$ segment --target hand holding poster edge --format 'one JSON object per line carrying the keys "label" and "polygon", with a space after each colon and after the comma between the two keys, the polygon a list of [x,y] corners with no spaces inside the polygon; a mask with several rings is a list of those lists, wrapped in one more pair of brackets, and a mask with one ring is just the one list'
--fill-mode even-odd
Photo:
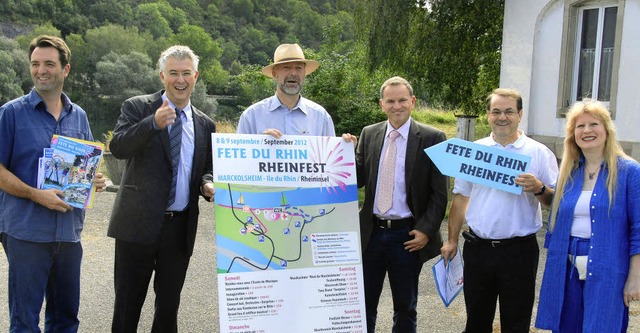
{"label": "hand holding poster edge", "polygon": [[520,174],[527,172],[530,166],[531,157],[501,149],[475,143],[456,138],[452,138],[426,149],[425,152],[442,174],[516,194],[522,194],[522,188],[515,183],[515,179]]}

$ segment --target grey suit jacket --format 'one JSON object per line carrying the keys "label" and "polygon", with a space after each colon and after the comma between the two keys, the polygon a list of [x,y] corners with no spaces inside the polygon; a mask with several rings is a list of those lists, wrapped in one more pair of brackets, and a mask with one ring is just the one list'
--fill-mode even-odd
{"label": "grey suit jacket", "polygon": [[[442,243],[442,238],[439,230],[446,211],[448,184],[448,177],[443,176],[423,150],[446,140],[445,134],[441,131],[429,126],[411,120],[407,145],[405,167],[406,199],[415,221],[414,228],[428,235],[430,241],[419,253],[421,260],[425,262],[439,254]],[[356,156],[358,187],[365,186],[365,199],[360,212],[361,242],[363,251],[366,249],[374,227],[372,219],[377,182],[380,157],[387,125],[387,120],[364,128],[359,139]]]}
{"label": "grey suit jacket", "polygon": [[[159,238],[169,194],[172,172],[168,131],[155,129],[153,125],[154,112],[161,106],[163,90],[153,94],[132,97],[123,103],[110,146],[111,153],[117,158],[126,160],[126,165],[121,185],[116,197],[108,229],[108,236],[130,242],[149,244],[156,242]],[[188,226],[186,245],[187,255],[192,253],[195,240],[199,212],[198,201],[201,186],[205,179],[211,179],[212,163],[211,133],[215,132],[215,124],[210,118],[192,106],[194,127],[194,152],[190,182]]]}

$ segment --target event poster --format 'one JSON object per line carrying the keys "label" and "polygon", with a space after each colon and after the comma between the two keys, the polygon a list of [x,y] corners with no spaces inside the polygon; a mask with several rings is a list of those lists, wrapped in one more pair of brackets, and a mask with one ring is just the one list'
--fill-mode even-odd
{"label": "event poster", "polygon": [[338,137],[284,136],[278,139],[268,135],[212,134],[213,172],[215,191],[215,213],[220,332],[250,332],[255,333],[280,332],[342,332],[347,333],[366,332],[366,323],[358,215],[358,196],[353,143],[348,143]]}

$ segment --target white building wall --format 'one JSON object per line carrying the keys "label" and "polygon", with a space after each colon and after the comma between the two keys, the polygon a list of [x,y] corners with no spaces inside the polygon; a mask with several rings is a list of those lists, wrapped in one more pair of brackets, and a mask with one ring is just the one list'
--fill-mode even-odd
{"label": "white building wall", "polygon": [[[515,88],[522,93],[524,105],[524,114],[520,126],[529,136],[556,138],[554,144],[551,139],[545,142],[560,156],[561,141],[564,136],[565,119],[556,117],[561,52],[564,0],[505,0],[505,8],[500,86]],[[624,14],[616,114],[614,121],[618,129],[618,140],[624,141],[623,147],[635,157],[640,157],[640,22],[640,0],[626,0]]]}
{"label": "white building wall", "polygon": [[640,143],[640,18],[640,0],[627,0],[625,7],[620,59],[620,67],[618,87],[617,109],[615,123],[618,130],[619,140]]}
{"label": "white building wall", "polygon": [[549,136],[564,136],[565,118],[557,119],[556,114],[559,84],[563,17],[563,1],[549,1],[540,12],[535,12],[536,16],[533,57],[531,71],[531,89],[528,97],[530,101],[528,124],[530,134]]}
{"label": "white building wall", "polygon": [[522,93],[524,113],[519,127],[529,134],[529,120],[530,114],[529,107],[531,103],[530,94],[532,79],[533,51],[537,15],[545,5],[548,0],[505,0],[505,11],[503,25],[502,60],[501,65],[500,86],[506,88],[515,88]]}

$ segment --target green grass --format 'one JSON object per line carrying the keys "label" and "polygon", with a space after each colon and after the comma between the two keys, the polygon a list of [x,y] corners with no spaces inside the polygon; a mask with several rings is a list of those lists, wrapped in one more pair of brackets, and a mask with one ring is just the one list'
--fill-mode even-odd
{"label": "green grass", "polygon": [[[450,111],[444,111],[427,108],[415,108],[412,113],[412,118],[419,122],[430,125],[443,131],[448,139],[456,137],[457,121],[454,112]],[[491,130],[485,115],[477,117],[475,132],[475,140],[488,136]]]}
{"label": "green grass", "polygon": [[447,112],[423,108],[424,109],[415,109],[412,113],[412,118],[417,121],[421,123],[426,124],[439,129],[443,131],[448,139],[456,136],[456,119],[453,112]]}

